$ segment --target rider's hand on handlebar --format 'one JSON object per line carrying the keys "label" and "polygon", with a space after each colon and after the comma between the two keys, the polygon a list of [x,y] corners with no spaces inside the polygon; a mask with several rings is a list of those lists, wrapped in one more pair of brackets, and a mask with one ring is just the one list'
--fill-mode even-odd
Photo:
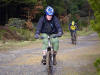
{"label": "rider's hand on handlebar", "polygon": [[44,39],[43,35],[42,37],[41,35],[40,39]]}
{"label": "rider's hand on handlebar", "polygon": [[56,38],[56,34],[54,35],[52,35],[51,38]]}
{"label": "rider's hand on handlebar", "polygon": [[53,38],[60,37],[62,36],[62,32],[58,32],[58,33],[52,36]]}
{"label": "rider's hand on handlebar", "polygon": [[56,37],[61,37],[62,36],[62,32],[58,32],[56,35]]}
{"label": "rider's hand on handlebar", "polygon": [[39,39],[40,35],[39,34],[35,34],[34,38],[35,36],[35,39]]}

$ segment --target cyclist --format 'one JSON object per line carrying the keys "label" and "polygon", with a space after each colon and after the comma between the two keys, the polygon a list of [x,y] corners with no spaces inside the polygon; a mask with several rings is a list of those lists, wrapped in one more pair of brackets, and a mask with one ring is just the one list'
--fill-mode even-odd
{"label": "cyclist", "polygon": [[53,46],[54,52],[54,56],[53,54],[54,58],[54,65],[58,64],[56,62],[56,57],[57,51],[59,48],[59,41],[57,37],[61,37],[63,33],[60,23],[58,19],[54,14],[54,10],[51,6],[47,6],[45,10],[45,15],[44,15],[39,19],[36,30],[35,37],[37,40],[39,37],[40,33],[42,33],[42,35],[41,35],[43,38],[43,47],[42,48],[43,52],[43,56],[42,63],[45,64],[46,64],[46,56],[48,44],[48,35],[53,36],[51,37],[55,37],[56,38],[51,38],[51,42]]}
{"label": "cyclist", "polygon": [[[76,21],[72,21],[69,25],[69,30],[71,34],[71,37],[72,37],[73,32],[75,32],[75,34],[78,29],[78,27],[76,23],[74,22]],[[73,38],[71,38],[71,39],[72,39]]]}

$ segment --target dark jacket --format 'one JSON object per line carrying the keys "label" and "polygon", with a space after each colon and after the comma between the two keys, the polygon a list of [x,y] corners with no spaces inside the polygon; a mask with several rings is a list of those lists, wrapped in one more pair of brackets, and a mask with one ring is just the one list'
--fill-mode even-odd
{"label": "dark jacket", "polygon": [[39,19],[38,25],[37,23],[36,33],[35,34],[45,33],[48,34],[57,34],[58,32],[62,32],[63,33],[60,23],[57,17],[55,16],[52,17],[52,20],[49,21],[47,20],[45,15],[43,16]]}

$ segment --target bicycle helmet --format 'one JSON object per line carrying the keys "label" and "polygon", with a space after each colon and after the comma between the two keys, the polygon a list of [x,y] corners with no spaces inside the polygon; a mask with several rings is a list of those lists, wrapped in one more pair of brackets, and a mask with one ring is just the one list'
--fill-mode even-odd
{"label": "bicycle helmet", "polygon": [[51,6],[47,6],[45,10],[46,15],[54,15],[54,10]]}
{"label": "bicycle helmet", "polygon": [[72,25],[75,25],[75,21],[72,21]]}

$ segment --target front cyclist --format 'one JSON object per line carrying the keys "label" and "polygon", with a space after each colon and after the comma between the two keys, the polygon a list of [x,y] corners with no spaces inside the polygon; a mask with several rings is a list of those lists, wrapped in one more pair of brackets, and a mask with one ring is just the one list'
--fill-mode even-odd
{"label": "front cyclist", "polygon": [[48,35],[55,37],[56,38],[52,38],[51,41],[51,42],[53,46],[54,52],[54,56],[53,54],[54,58],[54,65],[56,65],[56,55],[59,48],[59,41],[57,37],[61,37],[63,33],[60,23],[58,19],[54,14],[54,10],[51,6],[47,6],[45,10],[45,15],[44,15],[39,19],[36,30],[35,37],[37,40],[39,37],[40,33],[42,33],[43,41],[43,47],[42,48],[43,52],[43,56],[42,63],[45,64],[46,64],[46,56],[48,44]]}

